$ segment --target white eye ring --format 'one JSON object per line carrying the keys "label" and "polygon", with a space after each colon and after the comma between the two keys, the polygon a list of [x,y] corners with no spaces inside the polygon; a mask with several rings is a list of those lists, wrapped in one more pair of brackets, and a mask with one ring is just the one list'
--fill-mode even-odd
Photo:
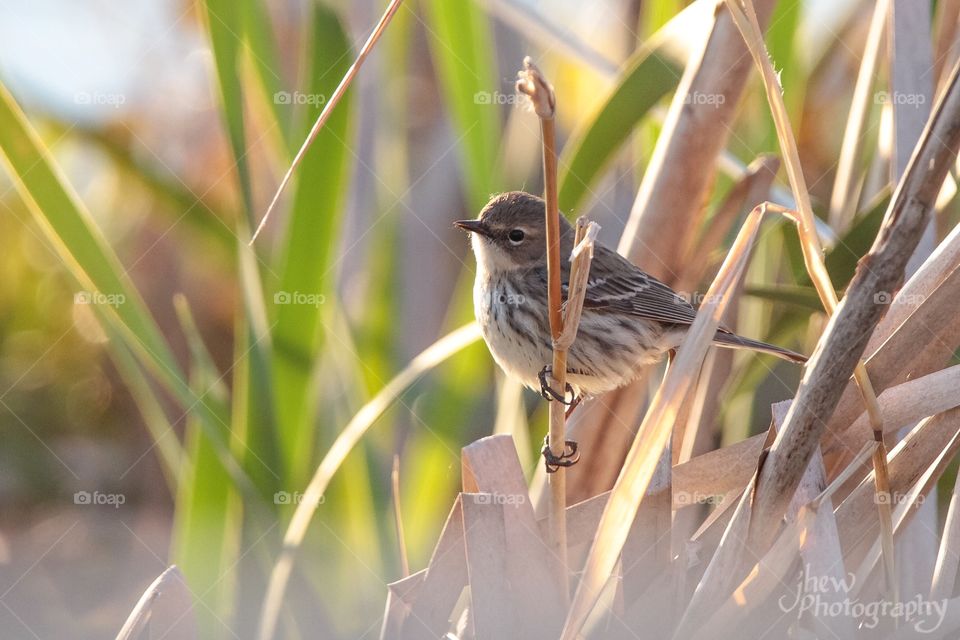
{"label": "white eye ring", "polygon": [[508,239],[512,245],[518,245],[522,243],[524,239],[525,235],[522,229],[512,229],[508,234]]}

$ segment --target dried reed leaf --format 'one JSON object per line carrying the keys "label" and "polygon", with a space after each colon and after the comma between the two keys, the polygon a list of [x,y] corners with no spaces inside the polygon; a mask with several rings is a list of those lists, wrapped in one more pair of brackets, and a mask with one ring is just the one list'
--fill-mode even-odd
{"label": "dried reed leaf", "polygon": [[478,640],[497,640],[513,636],[521,621],[515,618],[511,600],[511,593],[507,570],[510,558],[507,547],[505,528],[505,510],[511,508],[495,501],[492,494],[484,493],[462,493],[464,537],[471,598],[471,618],[474,629],[474,637]]}
{"label": "dried reed leaf", "polygon": [[[960,405],[960,394],[956,393],[960,386],[960,364],[952,367],[926,375],[887,389],[878,398],[884,418],[884,430],[888,433],[893,433],[922,419],[945,411]],[[862,414],[839,438],[839,446],[845,447],[850,453],[856,452],[864,442],[874,437],[866,414]]]}
{"label": "dried reed leaf", "polygon": [[[923,420],[908,433],[902,441],[891,451],[888,463],[892,502],[899,505],[905,492],[914,485],[948,447],[952,437],[960,428],[960,409],[952,409],[944,413]],[[861,561],[864,551],[859,543],[872,540],[876,533],[877,522],[874,516],[876,509],[872,477],[868,476],[840,503],[836,510],[838,531],[845,548],[845,557],[856,566]]]}
{"label": "dried reed leaf", "polygon": [[423,578],[423,584],[419,589],[402,624],[401,639],[406,640],[426,640],[439,637],[449,628],[451,612],[468,582],[468,577],[464,543],[464,526],[462,496],[458,495],[449,514]]}
{"label": "dried reed leaf", "polygon": [[398,640],[403,637],[402,632],[403,624],[410,612],[412,604],[418,599],[427,571],[424,569],[387,585],[388,591],[380,637],[381,640]]}
{"label": "dried reed leaf", "polygon": [[[925,460],[927,464],[919,478],[897,503],[894,512],[895,534],[899,535],[916,512],[918,501],[923,501],[929,493],[953,457],[960,449],[960,429],[957,428],[956,415],[952,415],[954,419],[949,432],[949,437],[945,445],[930,459]],[[871,547],[856,573],[855,593],[861,593],[865,585],[869,584],[868,579],[881,555],[880,543],[878,539]]]}
{"label": "dried reed leaf", "polygon": [[[512,438],[504,435],[485,437],[462,448],[463,488],[465,492],[489,494],[499,504],[505,505],[503,526],[505,550],[507,557],[505,567],[510,610],[515,624],[515,633],[524,638],[554,638],[559,632],[566,597],[553,569],[556,558],[550,551],[537,524],[529,498],[526,483]],[[471,590],[477,586],[471,582]]]}

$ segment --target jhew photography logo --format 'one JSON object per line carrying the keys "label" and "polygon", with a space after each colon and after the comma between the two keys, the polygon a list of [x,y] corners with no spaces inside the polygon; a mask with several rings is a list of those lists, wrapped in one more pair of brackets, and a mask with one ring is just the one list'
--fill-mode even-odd
{"label": "jhew photography logo", "polygon": [[98,491],[91,492],[85,491],[78,491],[73,495],[74,504],[79,505],[105,505],[112,506],[117,509],[126,502],[125,494],[119,493],[115,494],[107,493],[102,493]]}
{"label": "jhew photography logo", "polygon": [[504,494],[495,492],[493,493],[478,493],[473,496],[473,500],[475,504],[481,504],[486,505],[493,504],[517,507],[527,502],[527,497],[522,494]]}
{"label": "jhew photography logo", "polygon": [[325,303],[325,296],[322,294],[313,293],[278,291],[274,296],[274,303],[278,305],[306,305],[318,307]]}
{"label": "jhew photography logo", "polygon": [[105,305],[114,307],[118,307],[126,302],[126,298],[124,294],[105,294],[98,291],[79,291],[74,294],[74,304],[79,305]]}
{"label": "jhew photography logo", "polygon": [[783,613],[796,612],[798,619],[806,614],[819,618],[850,618],[863,628],[874,629],[884,620],[895,622],[900,626],[911,625],[916,632],[923,634],[934,633],[943,623],[947,607],[947,600],[927,601],[919,595],[909,600],[897,602],[883,600],[879,601],[864,602],[852,596],[855,585],[855,575],[851,573],[844,578],[815,575],[807,565],[798,575],[799,588],[795,596],[788,594],[779,599],[778,603]]}

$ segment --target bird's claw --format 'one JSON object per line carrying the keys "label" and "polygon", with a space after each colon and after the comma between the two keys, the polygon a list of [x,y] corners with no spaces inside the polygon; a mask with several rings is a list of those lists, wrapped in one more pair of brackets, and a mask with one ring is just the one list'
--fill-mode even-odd
{"label": "bird's claw", "polygon": [[577,463],[580,459],[580,455],[577,442],[570,440],[565,441],[564,451],[559,455],[553,454],[549,442],[549,434],[544,437],[544,443],[541,452],[544,458],[546,473],[554,473],[561,467],[570,467]]}
{"label": "bird's claw", "polygon": [[[548,401],[555,400],[567,406],[574,406],[578,401],[575,392],[569,382],[565,386],[565,394],[562,395],[551,387],[547,379],[548,375],[552,375],[552,367],[546,364],[539,372],[538,377],[540,384],[540,393],[543,398]],[[566,393],[570,394],[570,400],[566,400]]]}

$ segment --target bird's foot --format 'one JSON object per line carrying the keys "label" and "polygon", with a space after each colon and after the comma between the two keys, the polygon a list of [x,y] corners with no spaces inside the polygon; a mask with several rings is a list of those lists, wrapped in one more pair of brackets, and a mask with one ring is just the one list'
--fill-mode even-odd
{"label": "bird's foot", "polygon": [[550,447],[549,434],[544,437],[544,443],[541,452],[544,458],[546,473],[554,473],[561,467],[570,467],[577,463],[580,459],[580,455],[577,442],[570,440],[565,441],[564,451],[559,455],[554,455]]}
{"label": "bird's foot", "polygon": [[[565,387],[565,394],[561,394],[551,387],[548,381],[548,376],[552,376],[552,366],[546,364],[539,372],[538,377],[540,384],[540,393],[543,398],[548,401],[557,401],[572,408],[576,406],[579,401],[571,385],[568,382]],[[566,393],[570,394],[570,400],[566,400]]]}

